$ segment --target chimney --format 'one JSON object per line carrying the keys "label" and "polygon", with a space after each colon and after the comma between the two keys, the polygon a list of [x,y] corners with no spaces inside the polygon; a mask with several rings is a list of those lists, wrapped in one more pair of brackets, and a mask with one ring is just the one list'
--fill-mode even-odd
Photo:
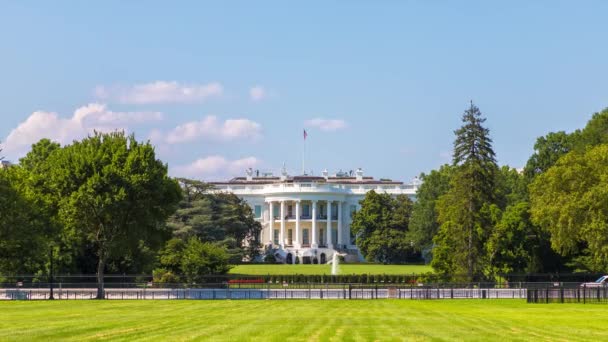
{"label": "chimney", "polygon": [[328,175],[328,170],[326,169],[325,168],[322,172],[322,176],[326,179],[324,180],[328,180],[329,174]]}
{"label": "chimney", "polygon": [[252,168],[248,168],[246,171],[246,180],[248,181],[252,181],[253,179],[253,172]]}

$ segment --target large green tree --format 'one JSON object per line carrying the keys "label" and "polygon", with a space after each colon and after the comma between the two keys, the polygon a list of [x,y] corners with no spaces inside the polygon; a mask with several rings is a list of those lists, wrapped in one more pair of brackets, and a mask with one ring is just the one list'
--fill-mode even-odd
{"label": "large green tree", "polygon": [[367,260],[377,262],[388,263],[403,262],[413,253],[413,243],[405,237],[408,231],[413,202],[405,195],[394,197],[385,193],[379,194],[372,190],[367,193],[364,199],[360,202],[361,208],[354,214],[351,229],[356,238],[356,245]]}
{"label": "large green tree", "polygon": [[185,241],[195,236],[204,242],[219,242],[229,249],[232,262],[240,262],[244,259],[252,260],[259,251],[259,235],[262,228],[260,223],[256,221],[250,206],[242,199],[233,194],[219,193],[210,192],[211,187],[207,184],[199,181],[182,178],[178,180],[184,192],[184,198],[179,204],[179,208],[176,213],[169,218],[168,224],[172,229],[175,236]]}
{"label": "large green tree", "polygon": [[48,258],[46,241],[48,237],[45,225],[45,218],[43,213],[29,194],[26,188],[22,186],[24,181],[24,173],[16,166],[6,169],[0,169],[0,275],[33,274],[43,270]]}
{"label": "large green tree", "polygon": [[81,141],[77,141],[50,154],[49,159],[50,170],[48,175],[51,188],[57,201],[58,216],[63,228],[63,234],[72,236],[89,245],[97,261],[98,298],[104,298],[104,274],[109,260],[137,248],[143,243],[152,247],[160,247],[165,238],[170,237],[164,221],[175,211],[177,204],[181,198],[181,191],[178,184],[167,176],[167,166],[155,158],[154,148],[148,143],[140,143],[132,136],[127,136],[121,132],[107,133],[97,133]]}
{"label": "large green tree", "polygon": [[464,113],[462,118],[463,126],[455,131],[456,138],[454,144],[453,163],[455,170],[450,182],[450,188],[447,193],[440,198],[437,204],[439,215],[440,230],[433,240],[436,245],[432,264],[435,269],[444,274],[466,274],[470,281],[484,272],[484,245],[490,235],[492,224],[490,215],[492,211],[491,206],[495,204],[495,187],[497,168],[494,152],[491,145],[492,141],[489,135],[489,130],[482,125],[486,121],[477,107],[472,102],[470,106]]}
{"label": "large green tree", "polygon": [[553,248],[563,255],[579,255],[579,260],[584,267],[592,271],[608,271],[608,144],[588,148],[585,152],[573,151],[560,158],[555,165],[542,174],[538,176],[530,186],[530,194],[532,221],[551,233],[551,243]]}

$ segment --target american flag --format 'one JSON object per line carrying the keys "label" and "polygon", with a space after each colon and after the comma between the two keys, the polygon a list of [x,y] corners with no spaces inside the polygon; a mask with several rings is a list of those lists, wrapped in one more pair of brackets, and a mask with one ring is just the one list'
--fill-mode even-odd
{"label": "american flag", "polygon": [[304,128],[303,133],[303,137],[305,141],[308,135],[306,130]]}

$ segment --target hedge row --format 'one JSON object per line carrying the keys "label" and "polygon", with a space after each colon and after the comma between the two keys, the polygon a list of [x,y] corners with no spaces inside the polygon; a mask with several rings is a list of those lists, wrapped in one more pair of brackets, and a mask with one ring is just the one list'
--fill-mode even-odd
{"label": "hedge row", "polygon": [[[385,274],[378,275],[370,274],[351,274],[329,275],[304,275],[300,274],[284,275],[265,275],[255,276],[255,278],[262,279],[266,283],[281,283],[285,282],[290,283],[352,283],[366,284],[383,283],[408,284],[414,284],[440,281],[440,277],[432,273],[426,273],[422,274],[399,275]],[[249,279],[253,276],[249,276],[242,279]]]}

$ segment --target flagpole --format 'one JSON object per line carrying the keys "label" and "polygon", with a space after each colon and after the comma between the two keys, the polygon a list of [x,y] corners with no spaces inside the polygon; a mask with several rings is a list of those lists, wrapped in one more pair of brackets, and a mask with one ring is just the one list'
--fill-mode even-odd
{"label": "flagpole", "polygon": [[305,150],[306,142],[306,132],[304,129],[303,138],[303,144],[302,161],[302,175],[306,174],[305,173],[305,154],[306,148]]}

